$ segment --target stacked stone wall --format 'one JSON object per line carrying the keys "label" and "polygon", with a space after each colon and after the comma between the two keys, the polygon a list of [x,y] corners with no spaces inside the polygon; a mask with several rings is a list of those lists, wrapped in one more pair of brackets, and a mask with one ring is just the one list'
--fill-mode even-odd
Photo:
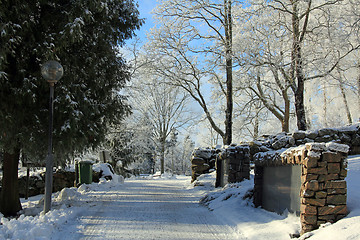
{"label": "stacked stone wall", "polygon": [[319,142],[332,142],[344,144],[349,146],[349,155],[360,154],[360,123],[358,123],[353,125],[339,128],[327,128],[311,131],[297,131],[293,133],[282,133],[275,135],[264,136],[260,138],[255,141],[249,143],[251,150],[251,156],[259,152],[264,152],[286,148],[288,148],[302,145],[306,143]]}
{"label": "stacked stone wall", "polygon": [[300,147],[292,148],[282,152],[276,151],[265,153],[260,153],[255,155],[255,175],[254,202],[255,206],[261,205],[262,201],[261,197],[262,189],[262,178],[263,168],[267,166],[276,166],[292,164],[302,164],[301,183],[301,187],[299,195],[301,201],[300,212],[300,218],[302,229],[302,233],[308,232],[318,228],[322,224],[328,222],[332,223],[344,217],[347,213],[346,201],[347,195],[347,191],[345,178],[347,175],[347,155],[349,148],[347,145],[331,143],[308,143]]}
{"label": "stacked stone wall", "polygon": [[217,158],[217,165],[221,165],[220,173],[217,176],[217,181],[216,186],[224,186],[228,183],[240,182],[246,179],[250,179],[250,149],[248,145],[241,145],[237,146],[231,146],[224,149],[218,153]]}
{"label": "stacked stone wall", "polygon": [[202,148],[198,148],[193,151],[191,158],[192,167],[191,165],[192,175],[192,182],[196,180],[198,176],[207,173],[212,169],[216,170],[215,169],[216,156],[218,151],[217,149]]}
{"label": "stacked stone wall", "polygon": [[[277,156],[273,156],[274,151],[278,151],[281,153],[285,149],[302,145],[306,143],[319,142],[331,142],[344,144],[349,147],[349,155],[360,154],[360,123],[358,123],[353,125],[339,128],[328,128],[312,131],[297,131],[293,133],[282,133],[274,135],[263,136],[255,141],[238,145],[234,144],[220,148],[199,148],[195,149],[191,157],[192,167],[192,181],[202,174],[208,173],[210,169],[215,169],[224,173],[227,174],[227,170],[230,170],[229,182],[241,181],[243,178],[239,172],[248,171],[246,166],[248,156],[250,162],[254,162],[259,157],[258,153],[263,153],[259,158],[271,158],[271,161],[281,165],[281,159],[279,153]],[[225,160],[227,155],[226,151],[231,152],[233,148],[238,148],[239,146],[249,148],[249,152],[244,153],[246,157],[239,156],[229,161]],[[239,163],[237,159],[245,159],[245,170],[239,170],[237,164]],[[231,161],[234,164],[231,166],[225,166]],[[220,167],[221,168],[215,166],[215,160]],[[218,173],[218,177],[222,177],[222,173]],[[218,187],[224,184],[217,184]],[[238,177],[233,177],[235,173]]]}
{"label": "stacked stone wall", "polygon": [[[61,190],[66,187],[69,188],[74,186],[75,176],[74,172],[65,171],[61,170],[57,170],[53,175],[53,188],[52,192],[56,192]],[[45,171],[39,175],[35,176],[29,176],[28,189],[28,195],[29,197],[45,193],[44,192],[45,184]],[[19,185],[19,196],[23,199],[26,195],[26,176],[23,176],[18,179]],[[94,171],[92,176],[93,182],[99,182],[100,174],[99,172]]]}
{"label": "stacked stone wall", "polygon": [[239,182],[245,179],[250,179],[250,149],[248,145],[232,145],[230,146],[226,146],[223,148],[215,148],[211,149],[207,148],[205,149],[201,148],[195,149],[193,153],[191,158],[192,166],[192,182],[196,180],[198,176],[203,175],[201,174],[209,173],[212,169],[217,171],[216,183],[216,187],[225,185],[228,183]]}

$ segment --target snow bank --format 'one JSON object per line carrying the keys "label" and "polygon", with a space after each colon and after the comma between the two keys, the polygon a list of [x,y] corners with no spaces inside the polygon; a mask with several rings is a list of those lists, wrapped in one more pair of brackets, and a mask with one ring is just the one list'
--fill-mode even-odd
{"label": "snow bank", "polygon": [[[253,177],[240,183],[228,184],[222,189],[209,188],[215,176],[210,174],[199,177],[203,179],[204,184],[199,187],[207,186],[210,192],[203,197],[200,202],[237,230],[239,239],[251,239],[249,240],[267,239],[288,240],[292,236],[299,234],[301,228],[299,216],[285,212],[282,216],[259,208],[254,208],[252,202],[249,198],[253,185]],[[328,223],[322,226],[317,230],[305,234],[299,238],[300,240],[309,239],[319,240],[328,239],[340,239],[345,240],[356,239],[360,239],[360,155],[348,157],[348,177],[346,178],[348,187],[348,196],[347,205],[350,212],[348,216],[333,224]],[[331,145],[319,146],[320,147],[331,148],[335,146],[338,150],[338,145]],[[346,147],[340,150],[347,151]]]}
{"label": "snow bank", "polygon": [[[190,177],[179,177],[175,179],[170,179],[166,181],[175,181],[180,184],[186,182],[185,191],[202,197],[202,204],[209,208],[219,219],[237,231],[238,239],[261,240],[265,239],[290,240],[289,234],[297,234],[300,230],[300,221],[298,217],[287,213],[280,215],[258,208],[254,208],[250,199],[253,182],[253,175],[250,180],[228,185],[223,188],[214,189],[216,173],[214,172],[202,176],[190,186]],[[56,233],[61,226],[87,211],[92,207],[92,201],[100,194],[104,194],[115,186],[120,187],[127,187],[113,181],[102,180],[100,183],[84,184],[77,188],[67,188],[53,195],[53,201],[52,210],[45,215],[39,214],[43,206],[38,203],[41,196],[32,197],[27,201],[23,200],[24,213],[17,219],[8,219],[0,215],[0,239],[25,239],[29,240],[48,239]],[[360,155],[348,157],[348,175],[347,179],[348,191],[348,208],[350,212],[348,216],[333,224],[327,224],[315,231],[305,234],[299,239],[339,239],[343,240],[360,239]]]}
{"label": "snow bank", "polygon": [[96,198],[96,192],[103,192],[115,187],[121,187],[123,182],[122,179],[117,177],[119,175],[114,175],[114,179],[110,181],[104,180],[98,183],[87,184],[83,184],[78,188],[65,188],[58,192],[52,194],[52,207],[50,211],[44,215],[42,214],[43,208],[43,202],[42,195],[32,197],[27,200],[22,199],[23,210],[18,218],[9,219],[0,214],[0,240],[7,239],[47,240],[65,223],[79,215],[83,212],[88,210],[90,206],[89,202],[94,198]]}
{"label": "snow bank", "polygon": [[97,164],[93,164],[92,167],[93,171],[100,172],[101,174],[100,178],[101,177],[100,181],[101,183],[104,182],[104,179],[108,180],[112,180],[111,184],[119,184],[117,183],[123,184],[124,182],[124,177],[120,175],[115,174],[113,169],[111,165],[108,163],[95,163]]}

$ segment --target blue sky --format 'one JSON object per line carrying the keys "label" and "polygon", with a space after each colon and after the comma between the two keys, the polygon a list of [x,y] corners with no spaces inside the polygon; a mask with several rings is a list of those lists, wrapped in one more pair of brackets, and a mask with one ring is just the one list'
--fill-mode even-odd
{"label": "blue sky", "polygon": [[144,41],[145,40],[146,32],[148,32],[154,25],[152,18],[151,12],[155,7],[157,5],[157,1],[155,0],[138,0],[140,16],[141,18],[145,18],[145,23],[140,29],[140,31],[136,31],[137,36],[142,40]]}

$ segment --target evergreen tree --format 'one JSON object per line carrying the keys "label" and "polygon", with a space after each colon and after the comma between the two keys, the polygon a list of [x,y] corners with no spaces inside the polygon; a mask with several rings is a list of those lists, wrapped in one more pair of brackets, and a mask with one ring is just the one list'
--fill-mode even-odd
{"label": "evergreen tree", "polygon": [[70,155],[87,147],[93,147],[102,142],[110,125],[119,123],[130,110],[125,98],[118,93],[129,78],[127,66],[117,51],[118,46],[124,45],[124,40],[131,38],[142,22],[133,0],[93,0],[89,1],[81,0],[37,0],[33,1],[17,0],[0,1],[0,104],[0,147],[3,151],[3,177],[0,210],[4,215],[15,215],[21,208],[18,194],[17,177],[17,168],[21,152],[33,159],[44,161],[47,146],[48,112],[48,83],[41,77],[40,70],[41,63],[51,59],[59,60],[64,68],[64,76],[55,87],[54,112],[54,142],[55,162],[59,164],[64,162]]}

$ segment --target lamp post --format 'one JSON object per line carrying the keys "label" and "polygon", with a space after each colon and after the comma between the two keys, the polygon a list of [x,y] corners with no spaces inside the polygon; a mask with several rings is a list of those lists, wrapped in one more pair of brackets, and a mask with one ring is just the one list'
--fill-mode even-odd
{"label": "lamp post", "polygon": [[50,60],[43,64],[41,68],[41,74],[49,84],[50,88],[49,109],[49,121],[48,144],[48,153],[46,159],[45,189],[44,210],[43,214],[45,214],[50,210],[51,206],[51,202],[53,175],[53,156],[52,152],[53,130],[53,109],[54,87],[55,83],[63,76],[63,68],[61,64],[56,61]]}

